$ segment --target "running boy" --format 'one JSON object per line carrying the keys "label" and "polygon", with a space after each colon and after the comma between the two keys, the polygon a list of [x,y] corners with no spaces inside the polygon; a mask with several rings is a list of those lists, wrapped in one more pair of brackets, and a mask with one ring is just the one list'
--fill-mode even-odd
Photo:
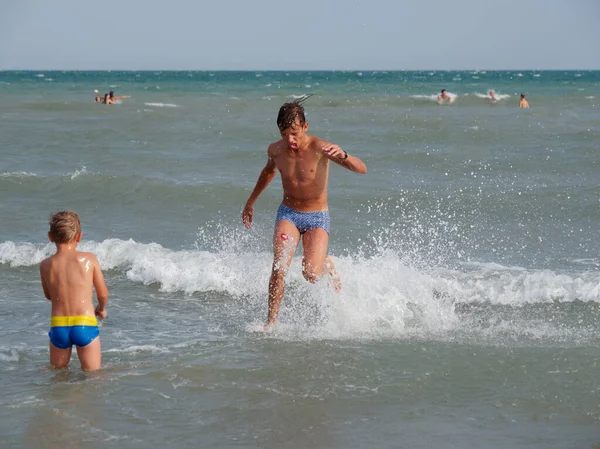
{"label": "running boy", "polygon": [[363,174],[367,173],[367,166],[357,157],[349,154],[337,145],[307,134],[308,124],[305,119],[304,109],[301,103],[306,97],[293,102],[284,104],[279,111],[277,123],[281,136],[280,140],[269,145],[268,150],[268,159],[244,208],[242,218],[244,226],[251,228],[255,201],[279,172],[282,180],[283,199],[278,211],[273,239],[274,259],[269,283],[268,314],[265,329],[276,323],[280,305],[284,295],[284,279],[292,260],[293,254],[301,238],[304,250],[302,266],[303,276],[310,282],[316,282],[324,273],[332,276],[337,284],[336,289],[341,289],[341,284],[337,275],[332,256],[327,256],[330,220],[327,199],[327,190],[330,161],[356,173]]}
{"label": "running boy", "polygon": [[[55,243],[57,249],[55,254],[41,262],[40,271],[42,286],[46,298],[51,301],[51,329],[49,333],[50,343],[50,364],[56,368],[62,368],[68,365],[73,345],[77,346],[77,353],[83,370],[88,371],[98,370],[101,366],[101,347],[96,316],[102,319],[108,314],[105,309],[108,301],[108,291],[97,259],[95,254],[77,251],[77,246],[82,237],[79,216],[71,211],[62,211],[52,215],[49,222],[50,228],[48,235],[50,241]],[[95,288],[98,304],[94,310],[92,287]]]}

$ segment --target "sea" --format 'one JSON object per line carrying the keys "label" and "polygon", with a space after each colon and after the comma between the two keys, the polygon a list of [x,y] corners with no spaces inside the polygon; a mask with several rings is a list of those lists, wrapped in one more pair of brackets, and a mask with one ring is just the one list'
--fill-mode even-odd
{"label": "sea", "polygon": [[[600,71],[275,71],[0,71],[0,431],[2,448],[408,448],[413,449],[600,448]],[[241,211],[267,161],[267,146],[280,138],[275,118],[282,104],[312,93],[304,103],[310,133],[331,141],[365,162],[369,172],[362,176],[331,163],[329,181],[329,207],[332,223],[329,248],[344,282],[337,294],[327,277],[312,285],[301,274],[302,247],[297,251],[288,274],[278,327],[264,333],[275,214],[283,194],[278,176],[256,201],[253,227],[248,231],[241,222]],[[103,367],[99,372],[83,373],[74,351],[69,369],[51,369],[48,354],[50,303],[43,297],[38,264],[56,250],[47,238],[49,214],[66,208],[79,213],[83,234],[79,249],[97,254],[110,292],[107,317],[100,325]],[[94,102],[95,91],[123,96],[114,106]],[[454,101],[439,105],[437,95],[445,88]],[[519,109],[519,94],[525,93],[531,108]]]}

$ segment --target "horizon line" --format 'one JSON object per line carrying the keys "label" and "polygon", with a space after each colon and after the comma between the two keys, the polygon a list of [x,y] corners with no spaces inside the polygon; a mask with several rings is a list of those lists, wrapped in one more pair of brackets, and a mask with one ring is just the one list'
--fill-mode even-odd
{"label": "horizon line", "polygon": [[427,72],[463,72],[467,71],[472,72],[498,72],[521,71],[534,71],[538,72],[561,71],[569,72],[572,71],[600,71],[600,68],[595,69],[571,68],[566,69],[552,68],[539,69],[525,68],[489,69],[483,68],[477,69],[473,68],[453,69],[161,69],[157,68],[135,69],[121,69],[117,68],[109,69],[92,69],[36,68],[4,69],[0,68],[0,72],[31,72],[35,71],[74,72],[152,72],[156,71],[167,72]]}

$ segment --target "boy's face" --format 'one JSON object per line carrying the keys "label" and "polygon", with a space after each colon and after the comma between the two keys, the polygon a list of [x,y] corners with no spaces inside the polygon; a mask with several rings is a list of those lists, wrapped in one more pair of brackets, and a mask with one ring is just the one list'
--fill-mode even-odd
{"label": "boy's face", "polygon": [[290,149],[297,150],[304,138],[305,134],[308,129],[308,123],[300,124],[300,120],[296,119],[293,125],[285,129],[279,131],[282,138],[286,144]]}

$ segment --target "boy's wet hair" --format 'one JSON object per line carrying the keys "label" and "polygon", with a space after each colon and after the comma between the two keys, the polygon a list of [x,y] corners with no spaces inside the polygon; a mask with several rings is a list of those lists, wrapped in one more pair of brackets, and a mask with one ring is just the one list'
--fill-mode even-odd
{"label": "boy's wet hair", "polygon": [[301,127],[306,123],[304,109],[302,103],[307,99],[313,95],[311,94],[307,94],[291,102],[283,104],[279,111],[277,119],[277,125],[281,131],[293,127],[296,123],[297,118]]}
{"label": "boy's wet hair", "polygon": [[78,216],[74,211],[66,210],[52,214],[49,221],[50,231],[55,243],[67,243],[75,240],[76,236],[81,230],[80,220]]}

